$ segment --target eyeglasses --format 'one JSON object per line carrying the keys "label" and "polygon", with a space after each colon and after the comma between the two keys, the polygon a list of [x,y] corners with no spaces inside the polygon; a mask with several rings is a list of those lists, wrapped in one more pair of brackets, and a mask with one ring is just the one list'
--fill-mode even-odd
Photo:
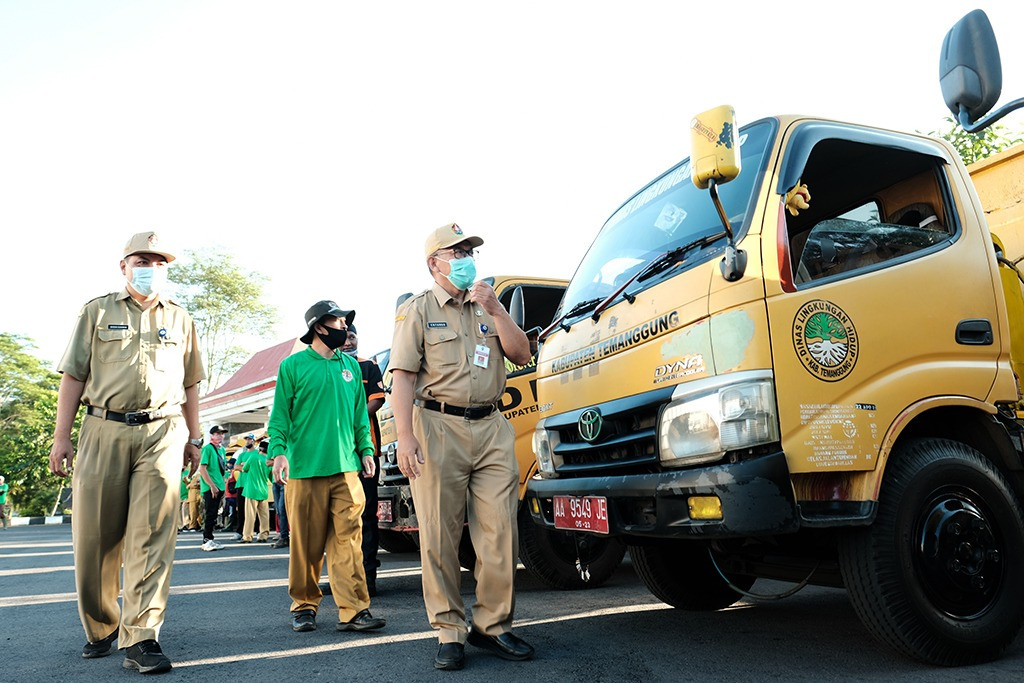
{"label": "eyeglasses", "polygon": [[451,251],[456,258],[470,258],[474,257],[475,253],[473,247],[467,250],[460,248],[457,247],[453,248],[445,248],[438,251]]}

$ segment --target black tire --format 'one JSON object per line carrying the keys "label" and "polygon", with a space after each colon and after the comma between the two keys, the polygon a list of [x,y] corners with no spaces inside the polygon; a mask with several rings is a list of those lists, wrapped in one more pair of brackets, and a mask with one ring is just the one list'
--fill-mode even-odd
{"label": "black tire", "polygon": [[931,439],[909,441],[893,452],[880,493],[877,517],[871,526],[846,532],[840,540],[840,568],[855,610],[869,631],[880,641],[913,658],[932,664],[951,666],[966,665],[995,659],[1014,639],[1024,620],[1024,521],[1019,501],[1004,477],[981,453],[966,445],[949,440]]}
{"label": "black tire", "polygon": [[379,547],[390,553],[405,553],[418,552],[419,549],[417,540],[415,537],[415,532],[410,532],[396,531],[388,529],[379,529]]}
{"label": "black tire", "polygon": [[726,608],[744,597],[729,585],[731,584],[744,591],[749,590],[757,577],[727,573],[728,583],[718,572],[709,555],[709,543],[702,541],[684,541],[660,542],[656,545],[628,546],[634,568],[650,592],[661,600],[677,608],[698,611],[710,611]]}
{"label": "black tire", "polygon": [[[579,533],[576,540],[572,532],[549,529],[535,524],[525,506],[521,506],[518,517],[519,539],[519,558],[530,573],[546,586],[562,590],[573,590],[599,587],[606,582],[621,564],[625,551],[625,545],[616,538]],[[590,575],[588,582],[582,579],[576,565],[577,556],[586,564]]]}

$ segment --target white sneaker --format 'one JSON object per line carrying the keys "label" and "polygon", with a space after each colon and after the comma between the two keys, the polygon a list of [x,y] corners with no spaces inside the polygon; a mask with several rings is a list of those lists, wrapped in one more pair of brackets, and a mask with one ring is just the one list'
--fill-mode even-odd
{"label": "white sneaker", "polygon": [[213,551],[218,550],[223,548],[223,546],[214,540],[211,539],[204,542],[201,546],[201,550],[206,551]]}
{"label": "white sneaker", "polygon": [[233,534],[233,540],[236,541],[240,541],[242,538],[242,534],[240,533],[237,533]]}

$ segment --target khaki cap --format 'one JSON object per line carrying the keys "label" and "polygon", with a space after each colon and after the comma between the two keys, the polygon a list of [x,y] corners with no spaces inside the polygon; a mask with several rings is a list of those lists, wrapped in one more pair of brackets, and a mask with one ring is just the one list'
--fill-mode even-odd
{"label": "khaki cap", "polygon": [[173,261],[177,258],[172,254],[164,250],[160,246],[160,240],[156,232],[151,231],[137,233],[130,238],[124,249],[123,259],[134,254],[145,253],[152,253],[162,256],[168,263]]}
{"label": "khaki cap", "polygon": [[425,255],[429,257],[438,250],[456,245],[467,241],[471,247],[477,247],[483,244],[483,239],[477,236],[466,236],[460,227],[455,223],[449,223],[434,230],[427,239],[425,245]]}

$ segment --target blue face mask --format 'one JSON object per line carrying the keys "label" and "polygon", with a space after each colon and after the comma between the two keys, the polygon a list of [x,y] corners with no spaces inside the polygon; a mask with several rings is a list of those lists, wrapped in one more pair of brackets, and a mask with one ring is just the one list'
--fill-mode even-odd
{"label": "blue face mask", "polygon": [[476,273],[475,262],[472,257],[456,258],[448,262],[451,270],[450,274],[446,276],[454,287],[460,290],[467,290],[474,282],[476,278]]}
{"label": "blue face mask", "polygon": [[144,296],[149,296],[154,293],[158,293],[163,289],[167,281],[167,275],[166,268],[150,267],[137,267],[132,269],[132,275],[131,286],[140,294]]}

